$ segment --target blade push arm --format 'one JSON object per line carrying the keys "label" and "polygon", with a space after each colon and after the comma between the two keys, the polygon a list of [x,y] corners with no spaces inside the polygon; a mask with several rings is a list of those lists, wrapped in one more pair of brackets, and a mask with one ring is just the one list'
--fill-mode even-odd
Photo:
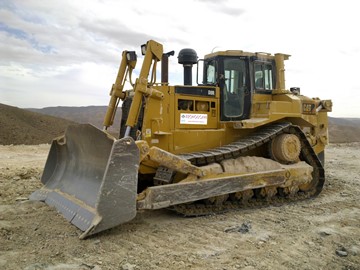
{"label": "blade push arm", "polygon": [[149,40],[146,45],[146,50],[144,59],[140,73],[139,77],[140,78],[136,79],[134,90],[134,96],[131,105],[128,118],[126,123],[127,129],[126,127],[125,137],[129,136],[131,128],[137,123],[139,115],[141,103],[142,103],[142,95],[147,94],[148,82],[148,78],[151,67],[153,65],[152,75],[156,74],[155,66],[157,62],[161,60],[163,53],[163,45],[153,40]]}

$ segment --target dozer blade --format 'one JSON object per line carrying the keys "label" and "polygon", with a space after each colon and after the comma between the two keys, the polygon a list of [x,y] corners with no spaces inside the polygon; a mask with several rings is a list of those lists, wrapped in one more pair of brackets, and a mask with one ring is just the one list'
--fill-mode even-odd
{"label": "dozer blade", "polygon": [[90,124],[70,125],[63,136],[53,140],[41,180],[45,187],[31,194],[30,199],[44,201],[49,205],[55,207],[69,221],[84,232],[79,238],[83,238],[126,222],[134,218],[136,214],[137,181],[139,162],[139,151],[134,141],[129,137],[118,140],[108,135]]}

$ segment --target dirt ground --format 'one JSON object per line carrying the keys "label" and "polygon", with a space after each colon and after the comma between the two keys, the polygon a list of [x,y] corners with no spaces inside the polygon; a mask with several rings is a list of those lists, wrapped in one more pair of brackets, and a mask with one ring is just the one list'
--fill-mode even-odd
{"label": "dirt ground", "polygon": [[39,179],[50,145],[24,146],[0,146],[0,269],[24,269],[28,270],[43,269],[92,269],[96,270],[111,269],[129,270],[144,269],[331,269],[360,269],[360,143],[345,144],[329,145],[326,154],[327,182],[321,195],[315,199],[281,206],[234,211],[212,216],[193,218],[184,218],[167,210],[140,212],[134,220],[85,240],[79,240],[80,231],[70,224],[53,209],[40,202],[31,202],[26,199],[30,193],[41,186]]}

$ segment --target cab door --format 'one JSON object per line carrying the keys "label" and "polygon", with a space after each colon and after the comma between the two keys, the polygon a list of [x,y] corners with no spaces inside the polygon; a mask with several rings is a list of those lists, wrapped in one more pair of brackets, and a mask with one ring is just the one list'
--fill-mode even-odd
{"label": "cab door", "polygon": [[248,60],[244,57],[223,57],[219,64],[220,78],[219,82],[221,90],[221,121],[237,121],[249,118],[251,103],[251,96],[248,67]]}

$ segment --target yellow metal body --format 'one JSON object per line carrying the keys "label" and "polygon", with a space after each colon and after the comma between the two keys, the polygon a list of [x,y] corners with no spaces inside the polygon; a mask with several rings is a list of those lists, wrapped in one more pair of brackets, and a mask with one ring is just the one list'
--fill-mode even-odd
{"label": "yellow metal body", "polygon": [[[288,59],[289,55],[279,53],[274,55],[263,53],[251,53],[238,50],[216,52],[205,56],[205,59],[220,56],[256,57],[261,60],[268,61],[274,61],[276,65],[276,82],[270,92],[264,93],[251,92],[251,106],[249,118],[238,121],[221,121],[220,113],[221,99],[220,86],[170,86],[166,83],[155,83],[154,74],[156,74],[156,63],[161,60],[163,49],[162,45],[151,40],[146,43],[146,53],[139,77],[136,81],[132,95],[134,95],[126,125],[131,128],[137,123],[142,103],[144,112],[140,138],[150,147],[156,147],[173,154],[179,154],[205,150],[225,145],[245,137],[255,129],[270,123],[281,121],[290,122],[303,128],[312,146],[317,154],[322,152],[328,142],[328,129],[327,112],[331,111],[332,104],[330,100],[321,100],[317,98],[310,98],[285,89],[285,75],[284,60]],[[154,173],[159,164],[153,160],[143,159],[140,168],[140,173]],[[212,95],[198,95],[197,91],[212,91]],[[150,82],[148,78],[152,67],[152,76]],[[182,91],[176,91],[179,87]]]}

